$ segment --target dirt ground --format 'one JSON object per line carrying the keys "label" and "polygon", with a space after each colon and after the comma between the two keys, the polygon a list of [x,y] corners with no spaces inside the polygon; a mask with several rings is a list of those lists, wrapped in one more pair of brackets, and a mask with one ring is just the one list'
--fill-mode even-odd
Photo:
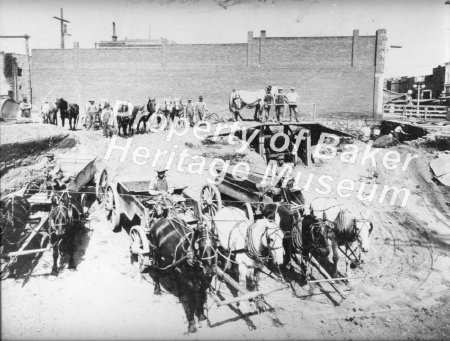
{"label": "dirt ground", "polygon": [[[293,339],[448,339],[450,335],[450,224],[449,189],[432,182],[428,164],[435,156],[432,150],[409,144],[389,149],[398,151],[404,160],[407,153],[418,154],[406,171],[384,169],[380,161],[387,149],[377,153],[378,166],[344,163],[337,158],[316,162],[313,166],[303,169],[305,179],[309,173],[333,176],[332,188],[343,178],[374,184],[406,187],[412,192],[406,207],[392,206],[388,203],[361,201],[355,196],[340,200],[341,205],[361,212],[374,223],[369,253],[363,255],[364,267],[348,270],[349,284],[337,284],[342,296],[326,283],[303,286],[294,283],[295,291],[285,290],[270,294],[266,299],[273,309],[262,313],[249,312],[243,317],[236,306],[217,307],[212,298],[208,299],[210,328],[200,329],[196,334],[186,335],[187,325],[182,308],[176,297],[165,291],[161,297],[153,295],[152,279],[147,275],[141,275],[129,260],[129,238],[125,230],[114,233],[108,227],[103,206],[96,203],[90,208],[90,220],[77,240],[76,261],[77,270],[71,272],[63,261],[59,277],[48,276],[51,270],[51,254],[47,253],[34,260],[28,259],[19,278],[9,278],[1,282],[1,336],[5,339]],[[91,132],[77,131],[69,134],[66,129],[35,124],[19,125],[1,125],[0,128],[2,149],[0,161],[7,163],[13,157],[21,161],[1,172],[2,193],[22,186],[32,175],[32,168],[50,150],[57,153],[99,156],[98,167],[107,166],[112,178],[131,179],[149,179],[155,176],[151,162],[158,148],[178,152],[187,147],[190,157],[183,165],[197,162],[192,155],[207,157],[206,169],[214,157],[262,165],[262,161],[257,154],[248,150],[235,154],[236,145],[232,146],[223,141],[213,144],[201,144],[191,133],[165,141],[166,133],[139,135],[132,139],[130,150],[124,162],[120,162],[121,151],[114,151],[108,161],[104,159],[110,141],[102,137],[100,131]],[[176,186],[188,186],[185,192],[194,197],[198,196],[201,187],[211,175],[180,173],[174,164],[167,175]],[[134,165],[131,153],[139,146],[148,147],[152,156],[144,166]],[[272,279],[262,274],[259,289],[270,288],[279,285]],[[308,202],[321,195],[311,189],[304,194]],[[338,270],[345,272],[345,263],[342,257]],[[120,137],[116,143],[123,146],[128,141]],[[362,142],[356,142],[361,151],[366,147]],[[313,273],[317,280],[323,278],[317,273]]]}

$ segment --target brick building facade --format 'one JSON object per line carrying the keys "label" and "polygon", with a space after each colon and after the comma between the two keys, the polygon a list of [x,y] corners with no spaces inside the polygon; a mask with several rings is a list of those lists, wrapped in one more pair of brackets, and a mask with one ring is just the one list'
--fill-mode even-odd
{"label": "brick building facade", "polygon": [[28,59],[26,55],[0,52],[0,96],[4,97],[8,96],[18,102],[22,101],[22,97],[29,97],[29,74]]}
{"label": "brick building facade", "polygon": [[352,36],[326,37],[267,37],[265,31],[261,31],[260,37],[255,37],[252,32],[248,32],[247,42],[232,44],[167,44],[165,39],[159,48],[119,48],[81,49],[75,44],[73,49],[34,49],[32,66],[33,92],[34,104],[39,105],[47,99],[53,100],[57,97],[63,97],[68,101],[84,104],[90,97],[129,100],[136,104],[143,104],[148,97],[180,96],[196,100],[199,95],[203,95],[211,111],[226,112],[229,95],[232,89],[261,89],[270,84],[288,88],[293,85],[300,94],[301,102],[316,102],[318,114],[341,113],[352,113],[381,114],[386,31],[382,28],[373,36],[360,36],[356,29]]}

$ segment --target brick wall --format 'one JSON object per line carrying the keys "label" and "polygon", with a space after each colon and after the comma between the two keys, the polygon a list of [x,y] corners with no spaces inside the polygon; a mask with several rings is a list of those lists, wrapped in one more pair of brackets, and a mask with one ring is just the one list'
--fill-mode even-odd
{"label": "brick wall", "polygon": [[12,55],[15,59],[17,67],[21,69],[21,76],[17,76],[15,79],[18,84],[14,84],[14,79],[10,77],[11,78],[6,78],[4,74],[4,59],[5,53],[1,52],[0,55],[0,95],[8,95],[8,91],[14,91],[14,87],[16,87],[17,91],[15,95],[17,101],[22,101],[23,96],[28,98],[29,80],[29,74],[28,61],[26,56],[21,54],[17,54],[13,53]]}
{"label": "brick wall", "polygon": [[249,34],[247,43],[237,44],[218,44],[164,45],[155,48],[69,49],[64,50],[42,49],[33,50],[32,78],[34,104],[39,105],[47,99],[53,100],[58,96],[83,105],[90,97],[129,100],[136,104],[143,104],[148,97],[181,96],[185,99],[190,97],[195,101],[200,93],[204,96],[211,111],[226,112],[229,94],[232,88],[241,89],[261,89],[270,84],[287,88],[295,86],[301,97],[301,102],[316,102],[318,114],[360,113],[373,114],[376,49],[376,36],[361,36],[357,34],[349,37],[274,38],[265,36],[265,31],[260,38]]}

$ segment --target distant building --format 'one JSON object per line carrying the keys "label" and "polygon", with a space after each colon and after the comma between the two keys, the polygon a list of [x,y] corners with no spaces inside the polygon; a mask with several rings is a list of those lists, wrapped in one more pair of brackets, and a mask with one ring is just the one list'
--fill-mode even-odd
{"label": "distant building", "polygon": [[101,41],[95,43],[95,48],[159,48],[164,44],[168,45],[172,45],[176,44],[174,41],[163,38],[157,39],[151,39],[151,34],[149,29],[149,39],[129,39],[127,38],[120,40],[117,39],[115,23],[113,21],[113,33],[111,41]]}
{"label": "distant building", "polygon": [[403,77],[386,79],[386,90],[387,90],[403,94],[411,90],[413,98],[417,98],[417,90],[412,86],[415,84],[424,84],[425,88],[421,92],[421,99],[436,99],[442,96],[442,94],[450,95],[450,61],[443,66],[439,65],[433,69],[432,74],[418,77]]}
{"label": "distant building", "polygon": [[13,53],[7,53],[0,51],[0,98],[9,97],[19,103],[23,98],[28,96],[29,81],[28,76],[28,65],[27,56],[25,55]]}

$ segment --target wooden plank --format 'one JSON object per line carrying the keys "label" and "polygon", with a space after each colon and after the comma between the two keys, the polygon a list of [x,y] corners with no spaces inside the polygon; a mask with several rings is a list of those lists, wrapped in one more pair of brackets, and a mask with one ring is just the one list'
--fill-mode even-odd
{"label": "wooden plank", "polygon": [[283,290],[290,288],[290,286],[288,285],[283,285],[283,286],[270,289],[262,290],[258,291],[250,292],[246,294],[226,300],[218,302],[217,301],[217,306],[221,306],[230,304],[235,303],[246,300],[250,300],[260,296],[268,295],[268,294]]}

